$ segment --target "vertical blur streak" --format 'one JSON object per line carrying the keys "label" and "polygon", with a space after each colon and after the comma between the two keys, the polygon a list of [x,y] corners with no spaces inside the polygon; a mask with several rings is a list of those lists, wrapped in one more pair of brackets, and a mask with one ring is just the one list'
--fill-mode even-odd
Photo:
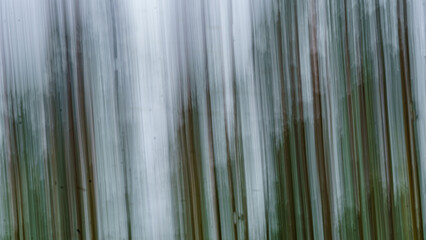
{"label": "vertical blur streak", "polygon": [[303,0],[297,1],[265,0],[0,0],[0,239],[426,239],[426,233],[426,50],[426,0]]}

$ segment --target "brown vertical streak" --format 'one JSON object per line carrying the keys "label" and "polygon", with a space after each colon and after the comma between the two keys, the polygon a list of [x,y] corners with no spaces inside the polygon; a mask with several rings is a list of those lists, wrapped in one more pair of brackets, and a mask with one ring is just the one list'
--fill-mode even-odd
{"label": "brown vertical streak", "polygon": [[[202,211],[201,194],[201,190],[200,183],[202,178],[200,176],[201,173],[198,158],[197,160],[195,143],[199,137],[197,132],[195,130],[194,115],[198,113],[198,105],[193,106],[193,102],[197,101],[193,99],[192,94],[189,62],[190,62],[189,53],[190,46],[188,46],[188,42],[185,42],[185,51],[186,71],[186,75],[183,77],[182,92],[186,91],[188,95],[186,100],[182,95],[183,111],[184,119],[183,125],[185,138],[183,142],[184,147],[183,152],[184,159],[183,160],[184,180],[187,180],[185,185],[189,188],[186,193],[190,203],[189,206],[184,207],[189,209],[190,228],[186,231],[191,233],[191,239],[203,239]],[[185,8],[183,7],[185,24],[187,23]],[[196,113],[192,112],[195,108]]]}
{"label": "brown vertical streak", "polygon": [[[192,171],[190,171],[190,167],[191,163],[190,160],[192,157],[193,153],[188,150],[187,142],[188,141],[188,131],[186,127],[186,121],[185,119],[182,128],[183,148],[182,153],[183,165],[182,163],[183,173],[183,178],[185,189],[184,188],[185,200],[185,209],[187,213],[187,225],[186,236],[190,239],[194,239],[199,235],[198,233],[199,225],[195,226],[199,221],[197,220],[199,219],[198,215],[199,203],[193,199],[196,195],[196,188],[194,188],[194,184],[190,184],[195,181]],[[189,206],[186,202],[189,201]]]}
{"label": "brown vertical streak", "polygon": [[[298,82],[300,85],[300,78],[299,80],[300,75],[298,73],[294,73],[294,69],[292,69],[291,89],[291,95],[292,103],[291,105],[292,117],[291,121],[293,125],[295,141],[296,151],[295,155],[297,160],[304,161],[306,160],[305,151],[306,151],[304,137],[300,135],[302,135],[300,128],[304,127],[303,119],[303,115],[298,117],[297,112],[298,108],[302,107],[303,112],[303,102],[299,102],[300,100],[298,97],[297,99],[296,88]],[[300,164],[296,161],[297,174],[298,178],[295,180],[300,183],[302,181],[301,178]],[[291,163],[291,159],[289,159],[290,163],[290,176],[294,174],[291,168],[294,165]],[[297,60],[296,67],[292,66],[292,68],[296,68],[299,69],[299,61]],[[299,192],[300,199],[303,199],[302,192]],[[301,138],[303,137],[303,141],[299,139],[299,135]],[[296,51],[299,51],[298,47],[296,47]],[[305,235],[306,233],[305,231],[301,234]],[[301,188],[303,189],[303,184]],[[298,42],[298,40],[295,41]],[[303,206],[302,209],[303,212]],[[303,237],[306,238],[306,236]]]}
{"label": "brown vertical streak", "polygon": [[[411,116],[412,97],[411,88],[410,63],[409,64],[408,40],[406,4],[405,0],[402,7],[399,0],[397,2],[398,28],[399,58],[400,62],[401,78],[401,86],[403,106],[404,130],[404,134],[406,151],[406,155],[408,163],[408,171],[409,181],[411,213],[412,222],[414,229],[413,228],[414,239],[417,239],[423,236],[422,218],[419,213],[421,213],[421,204],[419,204],[419,182],[417,172],[417,159],[415,149],[416,149],[414,135],[414,120]],[[401,19],[401,15],[403,15],[403,19]],[[416,209],[420,209],[420,211],[416,211]],[[401,7],[403,8],[401,12]]]}
{"label": "brown vertical streak", "polygon": [[[224,114],[225,130],[226,144],[227,160],[227,164],[228,180],[230,188],[230,192],[233,215],[233,216],[237,214],[236,204],[235,199],[235,194],[233,176],[232,166],[230,152],[230,147],[228,130],[226,106],[226,97],[225,90],[223,90],[224,94]],[[229,12],[230,26],[228,34],[232,37],[230,37],[229,42],[231,50],[232,60],[231,62],[232,66],[231,68],[232,72],[232,80],[236,79],[235,78],[235,71],[233,50],[232,31],[233,22],[232,15],[232,1],[229,1],[230,9],[229,7]],[[234,222],[233,231],[234,229],[234,240],[238,239],[238,232],[237,223],[239,222]],[[224,78],[223,78],[223,84],[224,82]],[[235,112],[235,107],[234,110]],[[236,158],[235,161],[237,160]]]}
{"label": "brown vertical streak", "polygon": [[[224,115],[225,129],[226,152],[227,160],[227,170],[229,186],[229,192],[230,196],[232,213],[235,214],[236,212],[236,207],[234,193],[233,185],[232,170],[231,159],[229,145],[228,127],[227,122],[227,118],[225,100],[224,102],[224,107],[225,111]],[[235,221],[233,225],[234,235],[234,239],[238,239],[237,230],[237,224]],[[224,100],[225,98],[225,93],[224,95]]]}
{"label": "brown vertical streak", "polygon": [[[185,204],[183,205],[185,206],[186,228],[185,236],[189,239],[194,239],[195,229],[192,225],[194,221],[193,208],[197,206],[192,201],[192,196],[191,192],[192,188],[192,185],[189,185],[191,175],[189,169],[189,156],[192,156],[190,151],[187,150],[187,143],[186,116],[186,112],[182,113],[184,119],[182,125],[179,129],[178,134],[182,145],[181,148],[180,153],[182,161],[182,173],[184,189],[183,190]],[[182,103],[181,109],[185,109],[184,99]],[[189,201],[189,207],[186,203],[186,201]]]}
{"label": "brown vertical streak", "polygon": [[[295,48],[296,56],[292,56],[296,58],[292,60],[297,63],[296,72],[296,76],[294,77],[294,68],[292,76],[293,77],[292,96],[292,102],[293,122],[295,125],[295,130],[296,132],[295,137],[297,149],[296,153],[297,159],[300,159],[300,164],[297,164],[298,173],[299,177],[299,181],[302,186],[302,191],[306,194],[306,198],[302,195],[300,196],[304,204],[306,204],[307,209],[307,213],[304,214],[304,218],[306,226],[302,227],[307,228],[304,232],[305,238],[313,238],[313,229],[312,216],[311,201],[310,190],[307,167],[306,146],[303,107],[302,85],[302,81],[300,65],[300,55],[299,38],[298,34],[299,30],[297,15],[294,13],[295,31],[296,35]],[[297,3],[294,3],[294,12],[297,13]],[[298,120],[296,114],[297,110],[299,115]],[[296,84],[297,86],[297,100],[296,97]],[[297,85],[296,83],[294,78],[297,78]],[[309,217],[306,220],[306,214]]]}
{"label": "brown vertical streak", "polygon": [[[14,234],[16,239],[25,239],[25,229],[23,212],[22,193],[23,191],[20,179],[20,175],[21,171],[17,136],[16,135],[16,124],[14,107],[13,100],[13,92],[11,95],[11,113],[8,117],[5,113],[5,129],[7,137],[7,143],[9,146],[10,151],[9,166],[9,170],[11,174],[10,181],[11,179],[12,193],[12,199],[14,219],[14,226],[16,226],[15,232]],[[7,90],[6,65],[6,59],[5,52],[1,51],[3,70],[3,77],[4,97],[5,99],[4,104],[6,113],[9,106],[9,99]],[[1,44],[2,49],[4,47],[3,42],[3,38],[0,36]],[[10,134],[10,127],[12,127],[12,134]],[[20,234],[22,228],[22,237]],[[8,49],[11,49],[10,45]],[[11,118],[11,124],[9,121]],[[2,27],[1,23],[0,27]]]}
{"label": "brown vertical streak", "polygon": [[[192,125],[192,115],[188,117],[188,111],[190,111],[191,104],[190,97],[190,87],[189,80],[187,76],[183,76],[179,79],[181,82],[181,92],[184,93],[186,88],[189,92],[189,97],[185,101],[183,93],[180,97],[182,113],[182,125],[179,129],[181,145],[180,155],[182,163],[183,191],[184,198],[183,199],[184,203],[185,215],[185,236],[189,239],[194,239],[195,234],[197,229],[193,226],[196,216],[197,211],[196,211],[198,202],[193,202],[192,196],[193,186],[192,184],[190,185],[192,175],[189,170],[190,164],[190,159],[192,159],[194,154],[193,150],[188,150],[187,142],[191,140],[190,139],[192,132],[189,134],[186,125],[190,122],[186,120],[190,118]],[[185,201],[189,201],[189,205]],[[187,73],[190,70],[186,69]],[[186,54],[187,52],[185,48]],[[186,62],[188,61],[186,58]]]}
{"label": "brown vertical streak", "polygon": [[[25,239],[25,228],[23,212],[24,208],[22,201],[22,193],[23,191],[20,178],[21,169],[20,164],[19,152],[16,131],[17,133],[16,125],[14,108],[13,103],[11,107],[12,128],[13,136],[11,142],[13,146],[11,150],[12,152],[11,163],[13,188],[15,205],[15,212],[17,219],[17,223],[15,223],[17,227],[15,235],[18,239]],[[22,228],[22,237],[20,234]],[[15,157],[12,156],[15,155]]]}
{"label": "brown vertical streak", "polygon": [[187,101],[183,100],[185,105],[182,109],[187,109],[184,113],[184,121],[183,125],[185,137],[183,155],[184,153],[184,169],[186,169],[186,180],[189,187],[189,191],[190,211],[191,217],[190,217],[192,225],[191,227],[192,237],[194,239],[203,239],[202,217],[201,198],[200,200],[201,193],[201,189],[200,184],[201,180],[199,162],[197,161],[195,145],[195,134],[194,117],[190,84],[190,79],[186,77],[186,84],[188,95]]}
{"label": "brown vertical streak", "polygon": [[[80,126],[81,143],[84,159],[78,160],[79,164],[84,164],[86,170],[82,174],[86,174],[85,179],[80,173],[78,186],[80,189],[84,186],[82,180],[84,179],[87,181],[84,185],[87,185],[89,189],[88,200],[90,208],[89,213],[89,224],[91,236],[93,239],[97,239],[97,229],[96,206],[95,183],[95,179],[93,170],[94,156],[92,155],[91,142],[87,127],[89,121],[86,115],[87,112],[84,85],[84,70],[82,38],[83,38],[82,27],[80,11],[79,0],[75,0],[76,36],[76,58],[77,82],[78,90],[77,94],[78,102],[78,114]],[[82,171],[82,167],[80,165],[78,170]]]}
{"label": "brown vertical streak", "polygon": [[310,56],[313,91],[314,113],[314,125],[315,137],[316,157],[318,162],[320,183],[322,209],[323,215],[324,237],[326,239],[332,239],[331,222],[330,199],[329,197],[328,180],[324,151],[322,121],[322,117],[320,89],[318,66],[317,39],[316,32],[317,28],[316,24],[316,1],[312,0],[311,5],[311,9],[309,25],[309,32]]}
{"label": "brown vertical streak", "polygon": [[[74,236],[73,232],[74,233],[78,232],[79,229],[81,229],[81,223],[80,210],[81,212],[80,194],[76,187],[79,186],[78,177],[78,168],[77,170],[78,163],[76,145],[75,126],[74,119],[73,102],[72,79],[72,61],[70,51],[71,51],[69,35],[70,32],[67,25],[68,24],[66,11],[64,6],[63,10],[64,22],[65,41],[66,57],[66,80],[67,102],[67,109],[69,125],[70,157],[70,161],[69,163],[73,169],[67,169],[73,172],[73,176],[71,176],[75,182],[75,188],[66,188],[71,193],[76,193],[75,202],[76,200],[77,229],[71,229],[72,226],[69,226],[71,235]],[[72,206],[68,206],[68,211],[72,211]],[[77,234],[78,238],[81,238],[80,234]],[[73,203],[69,200],[69,204]],[[69,215],[72,216],[72,213]]]}
{"label": "brown vertical streak", "polygon": [[418,158],[416,150],[417,148],[415,132],[415,122],[416,122],[413,110],[413,100],[412,93],[410,65],[409,48],[409,44],[407,16],[407,2],[403,0],[404,20],[404,32],[405,42],[404,46],[405,56],[407,66],[406,68],[407,76],[406,80],[408,105],[410,129],[411,148],[413,161],[412,161],[414,188],[416,203],[418,223],[417,224],[419,235],[418,233],[419,238],[422,238],[424,233],[423,226],[422,210],[422,206],[420,196],[421,195],[419,173],[417,164]]}
{"label": "brown vertical streak", "polygon": [[381,95],[381,100],[384,107],[383,111],[384,111],[382,120],[384,125],[384,135],[386,159],[387,171],[388,194],[388,198],[389,204],[388,208],[390,216],[390,224],[389,228],[390,232],[390,237],[393,239],[395,235],[393,227],[394,220],[393,212],[394,198],[393,184],[392,163],[390,147],[390,140],[388,112],[387,95],[386,81],[385,77],[384,60],[383,39],[381,29],[381,20],[380,13],[379,0],[376,0],[376,21],[378,32],[377,49],[379,57],[378,59],[379,71],[379,76],[380,88],[384,90]]}
{"label": "brown vertical streak", "polygon": [[187,114],[186,118],[189,123],[184,123],[184,129],[186,137],[185,145],[186,145],[184,152],[188,154],[185,159],[186,159],[186,166],[188,173],[188,182],[190,190],[190,194],[189,198],[190,202],[192,225],[192,235],[194,239],[203,239],[202,230],[202,224],[201,226],[202,219],[201,215],[200,190],[198,172],[199,168],[197,162],[195,154],[194,143],[193,115],[191,103],[189,98],[187,105]]}
{"label": "brown vertical streak", "polygon": [[[290,226],[289,233],[290,239],[296,238],[295,213],[295,209],[293,201],[294,195],[293,187],[293,183],[291,175],[291,167],[290,146],[289,147],[290,141],[288,131],[288,120],[286,103],[285,98],[285,93],[284,70],[284,65],[282,45],[282,41],[281,16],[281,9],[279,9],[278,14],[277,31],[279,66],[280,77],[281,97],[281,101],[282,121],[284,141],[283,145],[284,149],[284,154],[288,155],[284,158],[285,170],[285,182],[287,186],[288,192],[289,205],[287,209],[290,211],[289,217],[287,217]],[[278,168],[281,169],[281,167]]]}
{"label": "brown vertical streak", "polygon": [[186,79],[186,85],[188,96],[187,100],[186,100],[184,109],[187,108],[185,119],[184,128],[185,126],[185,138],[186,136],[185,144],[186,146],[184,151],[188,154],[185,159],[186,159],[186,165],[188,173],[188,182],[190,190],[190,197],[189,195],[191,212],[192,228],[192,235],[194,239],[203,239],[202,216],[201,200],[200,199],[201,194],[200,181],[201,179],[199,175],[200,173],[200,168],[197,160],[195,148],[194,144],[196,140],[194,134],[195,134],[194,125],[194,115],[193,111],[191,89],[190,79],[188,76]]}
{"label": "brown vertical streak", "polygon": [[[21,187],[19,179],[17,179],[16,172],[20,173],[19,168],[19,158],[17,152],[15,127],[13,105],[12,106],[12,110],[11,117],[8,116],[8,112],[9,102],[7,89],[6,66],[6,62],[5,51],[3,51],[4,45],[3,39],[0,35],[0,45],[2,61],[3,75],[3,89],[4,93],[3,97],[2,102],[4,109],[4,117],[3,115],[5,126],[5,137],[6,147],[9,151],[6,152],[6,158],[9,178],[12,189],[10,189],[12,197],[12,202],[13,226],[16,226],[15,233],[11,236],[15,235],[15,239],[20,239],[19,231],[20,223],[19,219],[22,219],[22,215],[21,217],[18,210],[18,204],[20,192]],[[10,133],[10,127],[9,118],[12,118],[13,136]],[[3,32],[2,25],[0,23],[0,32]],[[15,162],[18,167],[18,171],[15,167]],[[14,152],[16,156],[16,160],[14,157]]]}
{"label": "brown vertical streak", "polygon": [[300,147],[301,148],[300,157],[301,162],[297,165],[299,174],[300,180],[303,187],[303,191],[306,197],[302,197],[302,199],[306,205],[307,209],[307,213],[308,219],[305,219],[305,224],[307,224],[307,232],[310,234],[305,238],[312,238],[313,236],[312,211],[311,206],[311,202],[308,172],[307,167],[306,146],[304,117],[303,110],[302,87],[300,71],[300,65],[298,71],[298,82],[297,86],[298,94],[299,120],[297,123],[297,129],[301,131],[297,134],[300,135]]}
{"label": "brown vertical streak", "polygon": [[[16,132],[17,134],[16,124],[16,120],[12,119],[12,127],[13,135],[14,147],[14,151],[16,155],[15,162],[16,160],[16,167],[13,168],[14,170],[15,183],[17,183],[17,187],[18,189],[14,191],[17,193],[16,201],[16,206],[19,206],[19,209],[17,208],[19,222],[18,227],[18,237],[20,233],[20,227],[22,230],[22,237],[24,240],[26,236],[25,233],[24,213],[23,215],[24,208],[23,199],[22,200],[23,188],[21,182],[21,171],[18,142]],[[12,108],[12,117],[13,119],[15,117],[13,107]]]}
{"label": "brown vertical streak", "polygon": [[[192,184],[193,190],[192,194],[193,202],[195,202],[196,209],[194,211],[194,219],[195,223],[192,224],[197,227],[194,232],[199,234],[196,239],[204,239],[202,224],[202,212],[201,193],[201,189],[200,182],[203,180],[200,176],[201,169],[199,160],[196,156],[195,143],[196,139],[193,135],[197,132],[194,129],[195,126],[194,121],[194,116],[190,91],[189,84],[188,85],[188,90],[189,94],[188,103],[188,127],[187,132],[189,136],[189,141],[188,146],[190,154],[191,153],[189,166],[191,175],[191,180],[190,184]],[[198,113],[198,107],[197,109],[197,115]]]}

